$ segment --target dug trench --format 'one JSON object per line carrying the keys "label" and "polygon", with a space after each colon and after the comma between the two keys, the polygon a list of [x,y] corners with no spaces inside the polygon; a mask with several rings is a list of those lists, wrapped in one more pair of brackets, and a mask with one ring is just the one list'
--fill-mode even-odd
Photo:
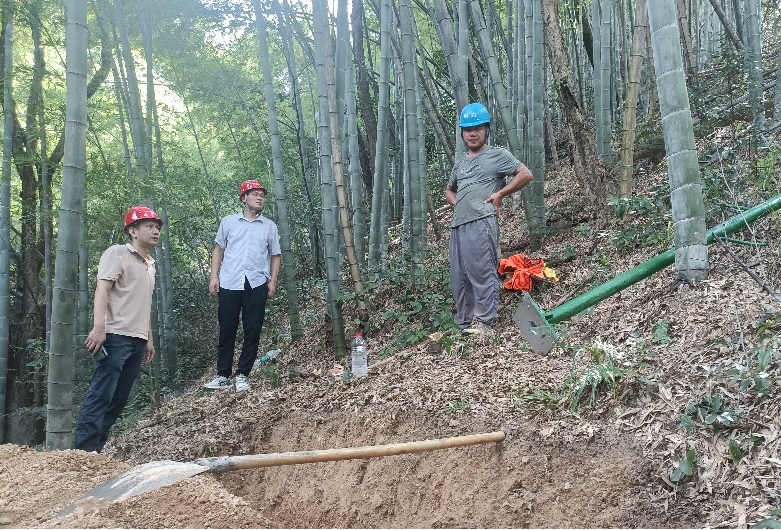
{"label": "dug trench", "polygon": [[[643,485],[648,481],[639,449],[611,432],[602,433],[588,441],[573,438],[568,442],[545,440],[545,433],[537,429],[509,428],[504,442],[400,456],[296,466],[288,466],[221,474],[218,479],[228,491],[258,507],[267,518],[284,527],[347,528],[460,528],[649,527],[682,526],[680,518],[674,521],[658,506],[654,506]],[[427,438],[432,433],[424,418],[408,417],[385,430],[381,439],[371,440],[371,421],[357,425],[337,416],[316,425],[302,417],[288,425],[273,429],[268,443],[279,447],[332,446],[349,439],[362,444]],[[456,433],[486,432],[494,426],[478,422],[456,427]],[[301,433],[291,441],[288,432]]]}
{"label": "dug trench", "polygon": [[[3,480],[1,527],[71,528],[188,527],[370,528],[539,527],[692,527],[694,522],[683,512],[676,514],[653,500],[653,492],[647,488],[650,471],[644,463],[641,449],[630,436],[608,429],[562,436],[555,422],[536,425],[501,425],[507,436],[503,442],[388,457],[276,467],[200,475],[112,504],[79,497],[93,486],[130,466],[100,455],[78,451],[38,451],[7,445],[0,450],[0,474]],[[358,422],[353,414],[338,412],[324,416],[298,412],[280,417],[274,424],[241,432],[245,454],[320,449],[401,442],[490,431],[497,427],[491,421],[433,422],[423,415],[408,414],[403,418],[366,418]],[[77,508],[68,516],[58,517],[56,513],[75,502]],[[381,421],[382,430],[373,429]]]}

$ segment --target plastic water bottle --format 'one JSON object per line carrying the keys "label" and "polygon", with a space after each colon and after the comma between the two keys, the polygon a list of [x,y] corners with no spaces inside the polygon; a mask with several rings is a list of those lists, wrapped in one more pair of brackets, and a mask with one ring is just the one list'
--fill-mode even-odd
{"label": "plastic water bottle", "polygon": [[255,361],[255,366],[258,367],[269,363],[276,360],[279,355],[281,354],[281,350],[275,349],[266,353]]}
{"label": "plastic water bottle", "polygon": [[368,375],[367,354],[367,346],[361,332],[357,332],[351,344],[351,369],[354,377],[365,377]]}

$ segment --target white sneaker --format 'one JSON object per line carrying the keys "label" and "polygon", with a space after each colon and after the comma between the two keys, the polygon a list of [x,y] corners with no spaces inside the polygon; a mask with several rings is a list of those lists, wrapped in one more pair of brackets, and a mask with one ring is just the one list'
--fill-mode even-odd
{"label": "white sneaker", "polygon": [[235,379],[235,384],[236,392],[242,392],[250,389],[250,387],[247,376],[240,374],[238,374]]}
{"label": "white sneaker", "polygon": [[204,385],[205,388],[218,390],[230,388],[231,384],[230,379],[224,376],[216,376],[215,378]]}

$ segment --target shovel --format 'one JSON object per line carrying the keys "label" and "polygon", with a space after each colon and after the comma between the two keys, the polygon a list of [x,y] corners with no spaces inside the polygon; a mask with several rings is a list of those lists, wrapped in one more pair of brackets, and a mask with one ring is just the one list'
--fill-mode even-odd
{"label": "shovel", "polygon": [[[553,347],[557,339],[552,325],[562,322],[620,291],[662,270],[675,262],[676,249],[672,248],[634,267],[581,295],[547,312],[543,313],[528,293],[524,292],[513,316],[514,321],[533,351],[541,355],[546,355]],[[781,193],[747,210],[708,230],[706,241],[711,244],[771,213],[781,208]]]}
{"label": "shovel", "polygon": [[72,513],[81,500],[90,498],[113,502],[133,497],[202,473],[218,473],[228,471],[297,464],[367,458],[405,454],[503,441],[506,433],[499,431],[495,432],[438,439],[382,445],[333,449],[250,455],[217,457],[197,459],[191,462],[156,461],[136,466],[100,484],[61,511],[57,516],[63,516]]}

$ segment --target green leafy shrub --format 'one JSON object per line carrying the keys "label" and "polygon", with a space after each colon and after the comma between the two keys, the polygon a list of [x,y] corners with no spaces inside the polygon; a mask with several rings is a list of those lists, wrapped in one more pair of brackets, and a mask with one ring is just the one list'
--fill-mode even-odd
{"label": "green leafy shrub", "polygon": [[629,248],[659,245],[668,246],[672,243],[672,229],[670,208],[662,198],[666,196],[663,192],[658,192],[653,196],[634,196],[630,198],[613,197],[608,200],[609,205],[613,207],[615,216],[622,221],[619,228],[610,232],[612,238],[618,250]]}
{"label": "green leafy shrub", "polygon": [[695,426],[694,420],[698,421],[704,424],[712,427],[714,431],[732,428],[739,421],[739,415],[734,409],[723,407],[720,395],[716,394],[704,398],[697,402],[693,402],[688,404],[685,409],[685,416],[682,417],[681,424],[688,432],[692,432]]}
{"label": "green leafy shrub", "polygon": [[425,287],[418,286],[412,277],[407,255],[393,258],[387,268],[381,275],[372,297],[375,305],[383,304],[384,310],[372,312],[376,315],[370,325],[381,332],[385,330],[392,332],[389,343],[377,353],[382,357],[418,344],[424,340],[432,333],[438,331],[445,335],[441,341],[448,351],[452,341],[448,341],[446,337],[460,330],[453,320],[452,307],[452,300],[449,294],[449,266],[446,255],[433,254],[433,248],[427,262]]}
{"label": "green leafy shrub", "polygon": [[670,481],[674,483],[678,483],[693,475],[695,460],[696,462],[696,451],[693,449],[688,449],[684,457],[679,459],[674,469],[670,474]]}

